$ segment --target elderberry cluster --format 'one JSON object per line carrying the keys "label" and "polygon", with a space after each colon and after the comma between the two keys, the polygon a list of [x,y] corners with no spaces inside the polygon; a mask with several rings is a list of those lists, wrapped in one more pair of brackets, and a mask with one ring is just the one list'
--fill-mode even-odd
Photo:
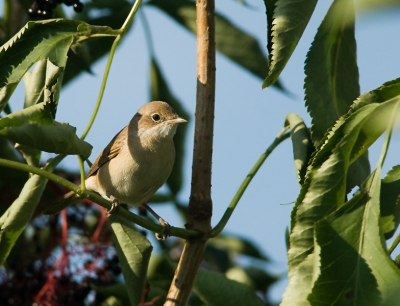
{"label": "elderberry cluster", "polygon": [[74,11],[78,13],[83,11],[84,4],[78,0],[36,0],[31,6],[28,11],[30,16],[30,17],[35,18],[46,19],[53,18],[53,12],[57,5],[63,3],[67,6],[73,6]]}

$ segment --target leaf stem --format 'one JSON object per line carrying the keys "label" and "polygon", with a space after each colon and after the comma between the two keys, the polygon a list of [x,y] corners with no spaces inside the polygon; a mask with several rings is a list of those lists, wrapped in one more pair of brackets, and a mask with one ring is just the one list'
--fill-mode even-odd
{"label": "leaf stem", "polygon": [[[90,200],[107,209],[111,209],[111,202],[103,198],[97,194],[88,190],[83,190],[78,186],[59,176],[45,170],[46,169],[52,170],[64,156],[60,155],[49,161],[49,162],[45,169],[39,168],[25,164],[0,158],[0,166],[3,166],[39,175],[59,184],[73,191],[82,197]],[[122,207],[119,212],[120,216],[132,222],[153,232],[162,233],[164,229],[161,225],[155,223],[136,215]],[[186,239],[198,236],[199,233],[193,230],[189,230],[175,227],[171,227],[171,236],[174,236]]]}
{"label": "leaf stem", "polygon": [[390,246],[389,246],[387,250],[388,250],[389,255],[393,252],[400,242],[400,233],[399,233],[392,242]]}
{"label": "leaf stem", "polygon": [[91,117],[88,124],[81,137],[82,140],[84,140],[89,132],[94,122],[100,107],[101,103],[104,93],[109,73],[114,56],[116,50],[120,42],[127,31],[132,22],[135,15],[141,4],[142,0],[136,0],[129,14],[121,28],[118,31],[119,34],[114,41],[112,46],[110,52],[106,66],[102,81],[100,90],[96,104]]}
{"label": "leaf stem", "polygon": [[81,188],[84,190],[86,190],[85,181],[85,177],[84,162],[83,158],[79,155],[77,155],[79,163],[80,168],[81,184]]}
{"label": "leaf stem", "polygon": [[273,142],[268,148],[260,157],[250,171],[243,181],[225,212],[219,223],[215,226],[211,232],[211,237],[214,237],[220,234],[226,225],[238,203],[248,186],[260,168],[267,158],[279,144],[285,140],[290,137],[290,133],[286,133],[289,127],[285,127],[277,136]]}

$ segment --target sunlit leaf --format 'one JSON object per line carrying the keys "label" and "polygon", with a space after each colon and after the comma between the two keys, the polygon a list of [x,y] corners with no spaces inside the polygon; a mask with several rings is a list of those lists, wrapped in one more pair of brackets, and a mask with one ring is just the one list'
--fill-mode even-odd
{"label": "sunlit leaf", "polygon": [[79,139],[76,135],[76,128],[72,127],[67,124],[58,123],[53,120],[51,112],[53,108],[52,103],[39,103],[22,110],[13,113],[5,117],[0,119],[0,135],[4,136],[12,141],[25,145],[38,150],[63,154],[80,154],[84,159],[90,155],[92,147],[91,145]]}
{"label": "sunlit leaf", "polygon": [[[32,72],[27,71],[24,77],[25,93],[24,109],[28,107],[41,102],[49,102],[51,101],[58,102],[59,94],[61,87],[62,78],[63,74],[63,69],[54,65],[49,59],[39,60]],[[51,111],[54,115],[55,110]]]}
{"label": "sunlit leaf", "polygon": [[[330,136],[314,157],[308,169],[306,179],[292,213],[292,225],[290,237],[289,264],[291,273],[295,273],[296,267],[312,252],[314,245],[314,224],[334,211],[344,204],[346,192],[346,176],[350,165],[365,152],[372,143],[387,129],[388,119],[397,108],[400,101],[399,96],[381,104],[376,103],[367,105],[353,113],[331,131]],[[398,110],[395,115],[399,115]]]}
{"label": "sunlit leaf", "polygon": [[314,150],[309,131],[303,120],[300,117],[293,113],[289,113],[286,117],[285,122],[285,126],[289,126],[291,131],[291,138],[293,145],[294,164],[295,164],[296,175],[300,184],[303,184],[307,168],[311,155]]}
{"label": "sunlit leaf", "polygon": [[337,119],[348,111],[352,103],[360,94],[360,89],[358,81],[359,76],[356,58],[356,45],[354,29],[354,9],[352,1],[344,0],[335,0],[329,10],[320,26],[308,53],[305,68],[306,77],[304,86],[305,90],[305,99],[307,108],[312,118],[312,131],[313,141],[318,143],[328,129],[333,126]]}
{"label": "sunlit leaf", "polygon": [[[317,0],[278,0],[273,13],[272,32],[272,38],[267,39],[272,42],[272,50],[269,57],[270,59],[269,72],[263,83],[263,88],[273,85],[277,80],[280,74],[286,65],[297,45],[309,21],[317,3]],[[272,6],[268,4],[267,9]]]}

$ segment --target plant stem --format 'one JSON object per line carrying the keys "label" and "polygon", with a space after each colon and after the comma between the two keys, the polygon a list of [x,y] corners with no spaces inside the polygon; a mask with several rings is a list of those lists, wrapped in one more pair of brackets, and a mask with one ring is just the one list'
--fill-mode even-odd
{"label": "plant stem", "polygon": [[118,32],[120,33],[113,42],[108,59],[103,77],[101,86],[97,101],[91,117],[88,124],[81,137],[82,140],[84,140],[89,132],[94,122],[101,104],[105,89],[109,73],[114,56],[116,50],[120,42],[127,31],[132,22],[134,17],[140,6],[142,0],[136,0],[129,14],[124,23]]}
{"label": "plant stem", "polygon": [[400,233],[399,233],[392,242],[390,246],[388,247],[388,251],[389,255],[393,252],[400,242]]}
{"label": "plant stem", "polygon": [[268,148],[260,157],[250,171],[243,181],[225,212],[219,223],[215,226],[211,232],[211,237],[214,237],[220,234],[226,225],[238,203],[248,186],[252,180],[267,158],[279,144],[285,140],[290,137],[290,133],[284,133],[289,129],[286,126],[277,136],[272,144]]}
{"label": "plant stem", "polygon": [[215,4],[214,0],[196,0],[197,40],[197,84],[195,130],[192,173],[191,192],[188,210],[188,222],[185,227],[202,232],[199,236],[185,241],[184,248],[164,305],[187,305],[198,269],[201,263],[211,227],[212,204],[211,193],[211,177],[213,138],[215,95],[215,23],[214,16]]}
{"label": "plant stem", "polygon": [[[0,166],[3,166],[39,175],[65,187],[73,191],[82,197],[90,200],[107,209],[111,209],[111,202],[103,198],[97,194],[87,190],[83,190],[76,185],[61,177],[50,172],[44,169],[52,170],[61,160],[64,155],[60,155],[49,161],[48,165],[46,165],[45,169],[39,168],[18,162],[8,160],[0,158]],[[155,223],[136,215],[125,209],[121,208],[119,212],[119,215],[130,221],[135,223],[153,232],[162,233],[164,229],[161,225]],[[198,236],[198,232],[181,228],[171,227],[171,236],[174,236],[186,239],[193,237]]]}

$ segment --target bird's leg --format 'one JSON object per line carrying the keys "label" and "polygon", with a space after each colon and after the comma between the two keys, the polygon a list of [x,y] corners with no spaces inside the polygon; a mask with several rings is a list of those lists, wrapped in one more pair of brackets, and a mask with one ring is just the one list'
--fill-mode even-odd
{"label": "bird's leg", "polygon": [[106,212],[108,216],[113,214],[117,214],[119,212],[120,206],[118,199],[114,197],[114,196],[107,193],[107,197],[112,201],[112,205],[110,209],[108,210],[106,210]]}
{"label": "bird's leg", "polygon": [[141,205],[148,211],[158,220],[160,225],[163,226],[163,230],[162,234],[156,233],[155,234],[156,239],[160,240],[164,240],[169,236],[170,236],[171,227],[169,223],[167,222],[162,218],[153,210],[145,203]]}

